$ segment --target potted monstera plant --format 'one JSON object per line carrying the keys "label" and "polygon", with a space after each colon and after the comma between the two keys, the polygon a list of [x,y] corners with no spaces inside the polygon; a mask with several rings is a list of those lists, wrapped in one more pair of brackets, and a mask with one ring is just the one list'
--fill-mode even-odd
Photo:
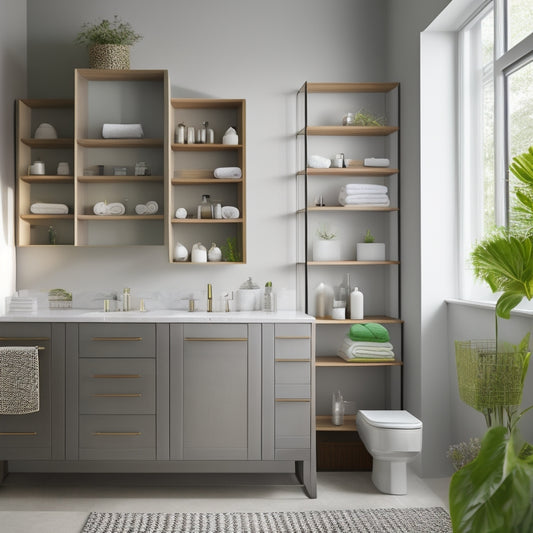
{"label": "potted monstera plant", "polygon": [[142,36],[134,31],[130,23],[122,21],[116,14],[112,20],[104,19],[97,23],[84,23],[75,40],[75,44],[86,45],[89,51],[89,62],[91,68],[106,69],[113,69],[126,70],[130,68],[130,46],[142,39]]}
{"label": "potted monstera plant", "polygon": [[512,310],[525,298],[529,300],[533,297],[533,146],[528,152],[514,158],[509,170],[519,179],[520,185],[515,191],[516,201],[512,209],[512,223],[510,228],[500,228],[477,244],[471,256],[475,276],[487,283],[493,292],[501,292],[495,308],[495,342],[456,342],[456,359],[460,394],[463,401],[483,413],[489,428],[482,440],[479,455],[471,462],[453,474],[450,486],[450,511],[454,532],[472,532],[515,533],[533,531],[533,446],[522,439],[518,427],[518,422],[527,410],[519,412],[524,382],[529,362],[529,333],[517,346],[504,345],[498,342],[498,318],[508,319]]}

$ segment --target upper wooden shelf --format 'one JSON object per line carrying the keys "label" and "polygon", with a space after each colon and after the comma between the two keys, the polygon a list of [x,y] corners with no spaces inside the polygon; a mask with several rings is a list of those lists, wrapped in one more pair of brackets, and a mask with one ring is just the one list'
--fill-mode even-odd
{"label": "upper wooden shelf", "polygon": [[173,185],[185,185],[208,184],[213,185],[219,183],[243,183],[243,178],[180,178],[172,178],[171,183]]}
{"label": "upper wooden shelf", "polygon": [[120,221],[143,220],[163,220],[165,215],[159,214],[155,214],[153,215],[77,215],[77,220],[90,221]]}
{"label": "upper wooden shelf", "polygon": [[299,131],[298,135],[306,134],[311,136],[387,136],[399,130],[398,126],[308,126]]}
{"label": "upper wooden shelf", "polygon": [[306,88],[308,93],[380,93],[386,93],[394,89],[400,85],[396,82],[374,83],[334,83],[328,82],[322,83],[318,82],[308,82],[302,86],[298,92],[304,92]]}
{"label": "upper wooden shelf", "polygon": [[69,149],[73,148],[74,144],[74,140],[71,138],[42,139],[29,138],[21,138],[20,141],[31,148],[44,149]]}
{"label": "upper wooden shelf", "polygon": [[135,176],[131,175],[127,176],[105,175],[99,175],[95,176],[78,176],[77,179],[78,182],[89,183],[129,183],[150,182],[154,182],[158,183],[163,182],[164,179],[163,176]]}
{"label": "upper wooden shelf", "polygon": [[392,324],[399,324],[403,323],[403,320],[387,316],[368,316],[363,319],[359,320],[350,319],[340,320],[336,320],[329,318],[316,318],[315,322],[316,324],[333,325],[341,325],[361,323],[369,323]]}
{"label": "upper wooden shelf", "polygon": [[313,175],[336,176],[387,176],[399,173],[398,168],[380,167],[362,167],[334,168],[321,169],[317,168],[308,168],[305,170],[298,171],[298,175]]}
{"label": "upper wooden shelf", "polygon": [[74,99],[50,99],[22,99],[19,101],[31,108],[38,109],[44,109],[48,108],[51,109],[70,108],[74,108]]}
{"label": "upper wooden shelf", "polygon": [[134,139],[90,139],[85,138],[81,139],[77,139],[77,143],[81,146],[95,148],[117,148],[140,147],[162,147],[164,144],[163,139],[152,139],[148,138]]}
{"label": "upper wooden shelf", "polygon": [[73,220],[74,216],[73,214],[25,214],[20,216],[20,218],[28,222],[34,222],[52,220]]}
{"label": "upper wooden shelf", "polygon": [[375,361],[353,362],[349,362],[337,356],[317,356],[315,360],[315,367],[340,367],[383,366],[400,366],[403,364],[402,361],[397,360],[383,361]]}
{"label": "upper wooden shelf", "polygon": [[339,426],[333,425],[332,421],[332,417],[329,415],[318,415],[315,420],[316,422],[316,431],[330,431],[343,432],[343,431],[356,432],[357,431],[355,423],[356,417],[355,415],[344,415],[344,424]]}
{"label": "upper wooden shelf", "polygon": [[174,151],[220,151],[229,150],[242,149],[242,145],[213,144],[208,143],[202,144],[181,144],[173,143],[170,148]]}
{"label": "upper wooden shelf", "polygon": [[23,175],[25,176],[20,176],[20,180],[29,183],[37,184],[40,183],[46,184],[59,183],[73,183],[74,179],[72,175]]}
{"label": "upper wooden shelf", "polygon": [[76,72],[85,79],[91,81],[160,81],[165,79],[167,70],[128,70],[94,69],[76,69]]}
{"label": "upper wooden shelf", "polygon": [[171,107],[178,109],[236,109],[240,107],[244,101],[240,99],[207,99],[184,98],[171,98]]}
{"label": "upper wooden shelf", "polygon": [[208,224],[231,223],[243,223],[243,218],[219,219],[208,219],[188,218],[182,219],[176,218],[172,218],[171,221],[172,224]]}

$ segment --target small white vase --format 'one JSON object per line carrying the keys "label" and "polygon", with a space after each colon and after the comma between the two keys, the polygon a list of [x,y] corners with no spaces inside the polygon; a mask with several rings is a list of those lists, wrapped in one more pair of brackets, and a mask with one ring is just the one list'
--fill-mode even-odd
{"label": "small white vase", "polygon": [[356,257],[357,261],[385,261],[385,243],[356,243]]}
{"label": "small white vase", "polygon": [[334,239],[326,240],[322,239],[318,239],[313,242],[313,254],[312,252],[313,261],[337,261],[341,259],[340,241]]}

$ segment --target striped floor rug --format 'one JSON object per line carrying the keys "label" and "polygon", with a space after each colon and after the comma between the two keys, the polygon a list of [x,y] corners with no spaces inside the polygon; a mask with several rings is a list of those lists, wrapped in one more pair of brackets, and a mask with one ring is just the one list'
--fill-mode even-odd
{"label": "striped floor rug", "polygon": [[452,533],[450,518],[446,510],[440,507],[426,508],[334,510],[297,512],[249,513],[102,513],[94,512],[90,514],[81,533],[379,533]]}

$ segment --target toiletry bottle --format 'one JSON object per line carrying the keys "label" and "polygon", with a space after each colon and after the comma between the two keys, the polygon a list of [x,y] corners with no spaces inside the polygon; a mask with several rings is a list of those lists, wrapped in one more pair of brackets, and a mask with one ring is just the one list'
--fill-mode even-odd
{"label": "toiletry bottle", "polygon": [[271,312],[275,311],[274,295],[272,289],[272,282],[268,281],[265,285],[263,300],[262,311]]}
{"label": "toiletry bottle", "polygon": [[351,300],[350,296],[352,292],[351,282],[351,278],[350,273],[346,273],[340,286],[344,294],[344,298],[346,302],[346,316],[347,318],[351,316]]}
{"label": "toiletry bottle", "polygon": [[130,311],[131,309],[131,298],[130,289],[128,288],[124,288],[123,295],[123,311]]}
{"label": "toiletry bottle", "polygon": [[336,426],[341,426],[344,422],[344,402],[343,397],[340,390],[333,394],[332,399],[332,424]]}
{"label": "toiletry bottle", "polygon": [[360,320],[364,319],[364,297],[363,293],[359,291],[356,286],[353,291],[350,295],[350,302],[351,308],[350,315],[351,319]]}
{"label": "toiletry bottle", "polygon": [[176,127],[175,136],[175,142],[179,144],[184,144],[185,142],[185,126],[183,123],[179,123]]}
{"label": "toiletry bottle", "polygon": [[210,200],[210,195],[202,195],[202,202],[198,205],[197,214],[197,219],[213,219],[213,208],[212,204]]}

